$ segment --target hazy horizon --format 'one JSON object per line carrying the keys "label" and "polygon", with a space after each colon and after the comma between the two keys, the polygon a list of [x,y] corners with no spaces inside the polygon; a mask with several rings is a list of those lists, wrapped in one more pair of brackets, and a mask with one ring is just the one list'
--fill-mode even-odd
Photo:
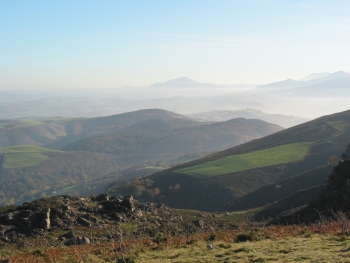
{"label": "hazy horizon", "polygon": [[301,79],[312,73],[325,72],[334,72],[339,70],[350,71],[348,60],[350,54],[347,45],[350,39],[348,14],[350,10],[350,3],[342,1],[210,1],[130,1],[126,2],[114,1],[66,1],[52,2],[34,1],[0,1],[0,31],[2,38],[0,45],[0,90],[110,89],[126,86],[145,86],[181,77],[187,77],[202,83],[232,84],[252,84],[261,85],[290,78]]}

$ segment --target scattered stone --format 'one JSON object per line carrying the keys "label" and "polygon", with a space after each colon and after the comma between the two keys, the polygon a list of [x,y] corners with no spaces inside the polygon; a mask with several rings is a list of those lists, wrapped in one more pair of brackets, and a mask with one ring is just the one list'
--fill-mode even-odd
{"label": "scattered stone", "polygon": [[130,210],[132,213],[135,209],[134,201],[133,196],[125,196],[122,201],[123,206],[127,208],[129,212]]}
{"label": "scattered stone", "polygon": [[43,227],[46,230],[50,229],[51,226],[50,221],[50,208],[49,208],[45,211],[44,212]]}
{"label": "scattered stone", "polygon": [[81,244],[90,244],[91,243],[89,238],[85,237],[82,237]]}
{"label": "scattered stone", "polygon": [[[28,203],[24,206],[19,206],[17,211],[13,211],[0,215],[0,238],[1,242],[18,243],[24,238],[29,237],[45,236],[47,231],[64,230],[69,231],[65,234],[56,239],[57,245],[72,245],[89,244],[96,241],[95,237],[92,242],[84,233],[70,231],[79,225],[85,227],[93,227],[110,230],[111,225],[120,222],[144,222],[142,230],[135,231],[136,235],[148,234],[155,229],[161,226],[169,229],[165,230],[175,234],[181,232],[181,229],[177,229],[174,222],[184,220],[178,215],[174,216],[171,212],[164,204],[144,203],[139,202],[131,196],[119,197],[121,196],[114,196],[110,198],[106,195],[99,195],[91,199],[84,197],[84,198],[68,195],[54,196],[54,207],[47,209],[48,203],[40,204],[40,202],[34,203]],[[203,227],[203,223],[198,223],[198,226]],[[107,239],[104,234],[103,238]]]}
{"label": "scattered stone", "polygon": [[81,217],[89,221],[94,223],[98,223],[98,219],[94,217],[89,214],[85,214]]}
{"label": "scattered stone", "polygon": [[101,194],[97,196],[94,198],[94,200],[99,202],[104,201],[109,201],[109,199],[108,194]]}
{"label": "scattered stone", "polygon": [[91,225],[90,221],[89,221],[86,219],[82,217],[78,217],[76,221],[77,223],[78,224],[79,224],[83,226],[91,227]]}
{"label": "scattered stone", "polygon": [[214,250],[216,249],[212,246],[213,245],[209,243],[208,245],[207,243],[207,248],[213,250]]}
{"label": "scattered stone", "polygon": [[71,207],[68,205],[64,205],[62,209],[62,210],[67,211],[67,210],[71,210]]}
{"label": "scattered stone", "polygon": [[196,226],[197,226],[201,228],[205,227],[204,226],[204,222],[200,220],[198,220],[194,222]]}

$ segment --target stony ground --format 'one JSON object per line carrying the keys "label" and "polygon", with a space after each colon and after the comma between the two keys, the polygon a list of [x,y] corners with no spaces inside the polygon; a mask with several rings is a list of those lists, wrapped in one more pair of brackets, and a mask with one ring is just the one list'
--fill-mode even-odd
{"label": "stony ground", "polygon": [[163,204],[138,202],[130,196],[126,197],[101,195],[88,197],[77,197],[66,195],[53,198],[40,200],[17,207],[0,208],[0,263],[23,262],[27,263],[42,262],[115,262],[120,263],[153,262],[315,262],[350,262],[350,221],[347,215],[340,213],[334,218],[327,220],[323,218],[318,222],[308,225],[267,225],[263,222],[248,222],[252,211],[232,213],[209,213],[194,211],[170,209]]}

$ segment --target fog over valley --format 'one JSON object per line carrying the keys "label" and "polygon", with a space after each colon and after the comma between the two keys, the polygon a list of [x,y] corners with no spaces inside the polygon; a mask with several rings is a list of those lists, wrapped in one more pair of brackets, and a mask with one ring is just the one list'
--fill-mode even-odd
{"label": "fog over valley", "polygon": [[185,77],[141,87],[133,87],[133,86],[95,90],[88,89],[84,90],[61,90],[3,91],[0,100],[2,102],[1,107],[0,118],[45,117],[59,116],[64,117],[91,117],[112,115],[141,109],[158,108],[167,110],[186,115],[214,110],[232,110],[251,109],[258,110],[271,114],[280,114],[309,119],[341,111],[347,109],[347,101],[350,95],[350,74],[342,71],[331,73],[314,73],[301,80],[294,80],[290,79],[263,85],[219,85],[208,83],[200,83]]}
{"label": "fog over valley", "polygon": [[27,1],[0,1],[0,263],[64,263],[68,262],[103,263],[215,262],[220,263],[259,262],[350,262],[350,26],[350,1],[302,0],[205,0],[59,1],[31,0]]}

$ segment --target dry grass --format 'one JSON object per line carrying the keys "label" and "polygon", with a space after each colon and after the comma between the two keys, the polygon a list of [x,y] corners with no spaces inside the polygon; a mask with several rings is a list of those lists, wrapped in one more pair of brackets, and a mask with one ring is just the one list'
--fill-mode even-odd
{"label": "dry grass", "polygon": [[[244,224],[236,225],[238,229],[185,235],[136,238],[126,238],[122,240],[112,240],[103,243],[75,246],[50,246],[50,241],[44,241],[39,238],[26,241],[26,244],[8,244],[0,243],[0,259],[11,259],[11,262],[24,262],[28,263],[41,262],[134,262],[142,263],[163,262],[274,262],[350,262],[350,220],[340,214],[336,220],[322,220],[318,223],[307,226],[303,225],[277,226],[279,225],[266,226],[262,224]],[[207,249],[208,242],[215,246],[214,250]]]}

